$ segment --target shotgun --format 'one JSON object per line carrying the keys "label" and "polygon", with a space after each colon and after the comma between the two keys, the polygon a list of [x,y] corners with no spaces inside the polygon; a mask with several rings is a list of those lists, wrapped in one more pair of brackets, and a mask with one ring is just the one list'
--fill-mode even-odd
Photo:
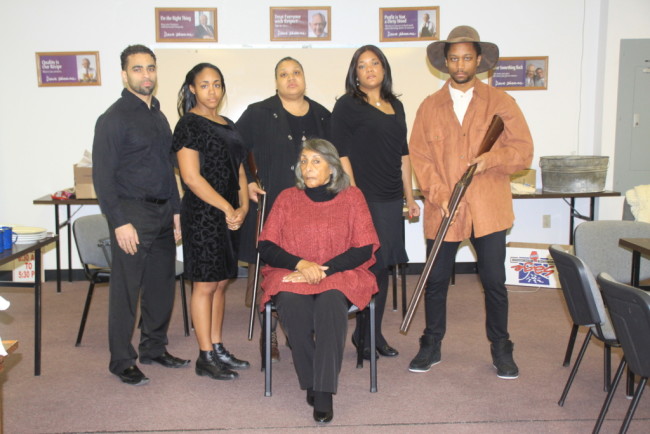
{"label": "shotgun", "polygon": [[[259,283],[260,269],[260,254],[258,250],[256,254],[256,262],[251,307],[249,319],[248,336],[248,340],[252,340],[253,335],[256,304]],[[257,221],[256,226],[256,247],[264,225],[266,202],[266,194],[258,195]],[[260,189],[264,190],[263,185],[258,175],[258,172],[253,153],[249,151],[248,156],[248,163],[253,177],[257,185]]]}
{"label": "shotgun", "polygon": [[[443,218],[437,232],[432,249],[428,256],[423,270],[420,276],[401,325],[400,332],[404,334],[408,332],[409,327],[418,304],[422,296],[428,278],[432,268],[436,260],[445,237],[458,206],[471,182],[477,165],[473,164],[466,171],[461,178],[456,184],[450,198],[448,206],[449,210],[449,214]],[[505,127],[502,120],[498,115],[494,115],[490,125],[481,143],[477,156],[489,152]]]}

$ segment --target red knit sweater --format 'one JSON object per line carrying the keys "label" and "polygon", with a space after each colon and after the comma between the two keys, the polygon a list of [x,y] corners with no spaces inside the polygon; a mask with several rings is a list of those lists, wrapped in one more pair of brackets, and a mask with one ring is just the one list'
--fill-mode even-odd
{"label": "red knit sweater", "polygon": [[267,240],[276,244],[288,252],[303,259],[321,264],[353,247],[361,247],[372,244],[373,248],[373,256],[360,266],[352,270],[335,273],[325,278],[318,284],[282,282],[282,278],[293,271],[266,266],[262,269],[263,278],[262,289],[264,290],[261,307],[274,295],[282,291],[304,294],[317,294],[332,289],[337,289],[344,293],[350,302],[362,309],[368,304],[372,295],[378,291],[374,275],[368,270],[375,262],[374,252],[379,248],[379,241],[364,196],[358,188],[350,187],[342,191],[333,200],[322,202],[314,202],[308,198],[305,192],[294,187],[285,190],[277,197],[260,236],[260,241]]}

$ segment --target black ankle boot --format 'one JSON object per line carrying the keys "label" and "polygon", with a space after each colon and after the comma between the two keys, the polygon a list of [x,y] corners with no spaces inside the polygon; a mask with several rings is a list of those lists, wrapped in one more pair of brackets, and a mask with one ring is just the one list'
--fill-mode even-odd
{"label": "black ankle boot", "polygon": [[217,358],[227,367],[234,370],[241,369],[247,369],[251,366],[248,361],[238,359],[225,348],[222,343],[213,343],[214,352]]}
{"label": "black ankle boot", "polygon": [[238,374],[230,369],[221,362],[213,351],[204,351],[200,350],[199,357],[195,364],[195,371],[198,376],[208,376],[213,379],[220,380],[231,380],[237,378]]}
{"label": "black ankle boot", "polygon": [[313,417],[316,422],[322,423],[326,423],[330,422],[333,418],[333,404],[332,393],[326,392],[314,391],[314,404]]}

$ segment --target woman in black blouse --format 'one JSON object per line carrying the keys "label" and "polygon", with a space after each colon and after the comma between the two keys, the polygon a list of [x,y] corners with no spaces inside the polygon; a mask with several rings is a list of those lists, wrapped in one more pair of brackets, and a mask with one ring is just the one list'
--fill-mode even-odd
{"label": "woman in black blouse", "polygon": [[[316,138],[331,140],[330,112],[320,104],[305,96],[306,82],[303,68],[299,61],[290,57],[285,57],[276,64],[275,75],[276,95],[259,102],[250,105],[236,123],[238,129],[244,140],[244,146],[253,154],[264,191],[258,188],[250,173],[248,173],[248,190],[251,201],[249,211],[241,230],[239,257],[241,261],[248,263],[249,285],[249,293],[255,271],[256,249],[256,219],[258,194],[266,194],[266,215],[268,215],[278,194],[285,189],[295,185],[295,164],[303,142],[307,139]],[[273,331],[272,359],[279,360],[276,335]],[[343,155],[341,162],[345,171],[350,175],[350,164],[348,158]]]}
{"label": "woman in black blouse", "polygon": [[[398,355],[398,351],[389,345],[381,333],[381,325],[387,296],[389,267],[408,261],[402,234],[404,198],[407,206],[409,218],[420,216],[420,210],[413,198],[410,161],[407,142],[407,130],[403,105],[392,91],[392,80],[390,66],[383,52],[373,45],[367,45],[358,49],[353,55],[345,81],[346,94],[339,98],[332,113],[332,139],[342,154],[348,156],[354,172],[354,181],[366,197],[381,246],[377,254],[377,263],[371,268],[377,279],[379,290],[376,300],[376,320],[377,352],[383,356],[393,357]],[[355,345],[358,339],[358,327],[351,339]],[[369,342],[369,325],[366,329],[368,335],[364,342]],[[368,347],[364,353],[369,358],[371,353]]]}

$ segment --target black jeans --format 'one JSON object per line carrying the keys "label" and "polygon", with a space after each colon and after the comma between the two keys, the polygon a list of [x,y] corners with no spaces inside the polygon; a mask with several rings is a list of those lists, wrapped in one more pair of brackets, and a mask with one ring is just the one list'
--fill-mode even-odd
{"label": "black jeans", "polygon": [[[476,238],[472,235],[470,240],[476,252],[479,276],[484,289],[486,316],[486,332],[488,339],[492,342],[509,338],[508,329],[508,296],[505,284],[505,240],[506,230]],[[443,339],[446,329],[446,302],[450,279],[458,247],[461,242],[443,242],[440,249],[439,255],[428,279],[425,294],[425,309],[426,327],[423,334],[433,335],[438,341]],[[427,256],[433,246],[434,240],[427,239]]]}

